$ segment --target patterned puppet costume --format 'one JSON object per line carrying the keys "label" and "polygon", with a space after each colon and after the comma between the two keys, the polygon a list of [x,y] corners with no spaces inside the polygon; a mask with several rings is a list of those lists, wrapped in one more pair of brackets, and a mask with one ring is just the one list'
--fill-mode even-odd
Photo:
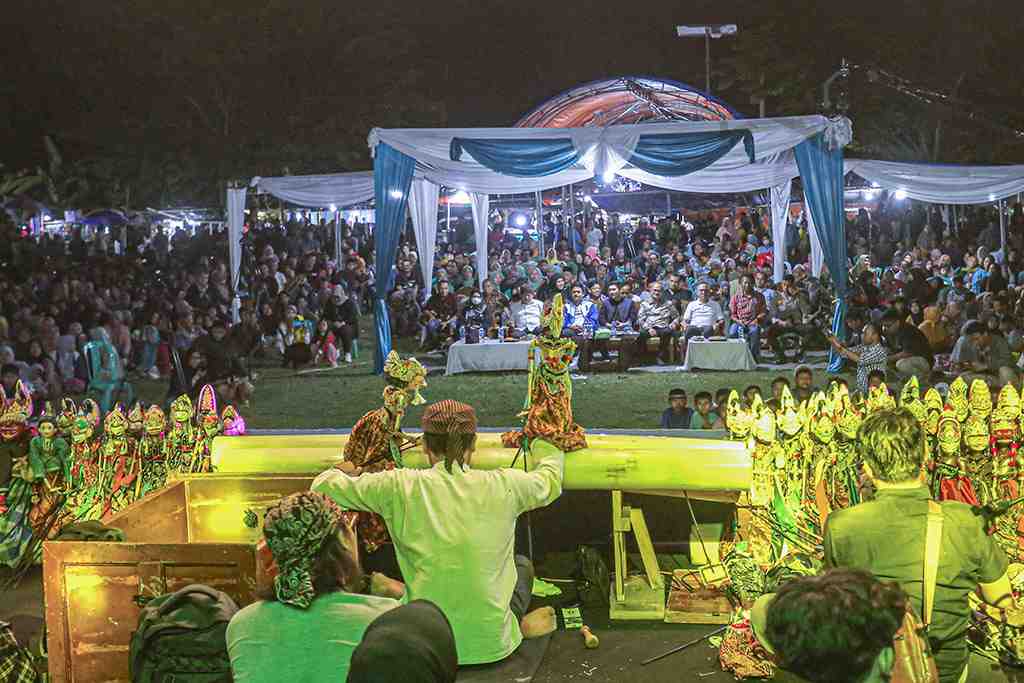
{"label": "patterned puppet costume", "polygon": [[153,491],[158,490],[165,485],[168,471],[165,460],[165,442],[166,418],[164,412],[159,405],[153,404],[145,411],[143,425],[143,434],[138,446],[138,453],[141,466],[141,477],[137,480],[136,499],[144,496]]}
{"label": "patterned puppet costume", "polygon": [[102,463],[105,500],[102,517],[118,512],[135,501],[135,485],[140,469],[137,452],[137,443],[128,436],[128,420],[120,404],[116,404],[104,418],[104,431],[102,439]]}
{"label": "patterned puppet costume", "polygon": [[[525,420],[523,430],[502,433],[503,446],[510,448],[521,448],[525,439],[539,438],[550,442],[566,453],[582,449],[587,445],[583,428],[574,421],[572,406],[572,386],[569,369],[576,348],[575,341],[561,336],[564,319],[564,308],[561,294],[555,296],[550,308],[542,320],[543,333],[532,341],[529,351],[529,384],[526,410],[520,414]],[[541,356],[540,362],[535,361],[538,349]]]}
{"label": "patterned puppet costume", "polygon": [[80,407],[80,411],[71,428],[71,469],[69,511],[72,518],[79,521],[98,520],[102,515],[104,499],[103,465],[100,441],[95,433],[99,423],[99,406],[93,401],[87,398]]}
{"label": "patterned puppet costume", "polygon": [[[59,520],[67,518],[67,513],[58,511],[58,507],[63,507],[70,469],[70,449],[66,440],[59,435],[55,419],[45,414],[40,420],[37,428],[39,433],[31,442],[25,473],[32,486],[32,506],[29,515],[29,521],[35,537],[40,538],[45,534],[47,538],[54,538],[62,526]],[[61,515],[60,519],[52,521],[53,515]]]}
{"label": "patterned puppet costume", "polygon": [[193,404],[187,393],[175,398],[170,407],[170,425],[165,442],[165,462],[169,472],[187,472],[193,457],[196,438],[196,430],[193,424]]}
{"label": "patterned puppet costume", "polygon": [[223,426],[217,411],[216,395],[213,387],[208,384],[202,387],[198,396],[195,419],[195,438],[193,444],[193,452],[188,467],[188,471],[194,473],[203,473],[212,472],[211,450],[213,439],[222,433]]}
{"label": "patterned puppet costume", "polygon": [[[401,453],[404,448],[418,441],[401,432],[401,423],[408,405],[421,405],[425,402],[419,391],[427,386],[426,371],[416,359],[402,359],[393,350],[387,358],[384,367],[384,373],[387,384],[383,392],[384,406],[366,413],[353,427],[344,451],[343,461],[350,462],[368,472],[377,472],[395,468],[402,465]],[[373,513],[360,512],[357,523],[357,530],[367,552],[373,552],[390,538],[382,518]]]}
{"label": "patterned puppet costume", "polygon": [[0,566],[15,566],[33,537],[29,518],[32,504],[32,485],[22,474],[29,447],[30,436],[27,421],[32,412],[32,400],[29,391],[19,380],[16,386],[15,395],[9,399],[0,389],[0,457],[10,458],[12,463],[12,476],[10,482],[0,482],[3,487],[0,491]]}

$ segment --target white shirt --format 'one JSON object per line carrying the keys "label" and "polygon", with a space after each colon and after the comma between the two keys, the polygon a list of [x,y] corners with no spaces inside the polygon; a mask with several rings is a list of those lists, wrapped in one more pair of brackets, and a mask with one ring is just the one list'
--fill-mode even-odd
{"label": "white shirt", "polygon": [[710,300],[704,304],[698,299],[689,303],[686,308],[683,315],[683,321],[688,325],[694,325],[700,327],[712,327],[719,321],[724,319],[723,313],[721,307],[717,302]]}
{"label": "white shirt", "polygon": [[586,245],[589,249],[591,247],[600,248],[601,241],[603,234],[600,229],[594,228],[587,233]]}
{"label": "white shirt", "polygon": [[455,636],[460,665],[501,661],[518,647],[523,638],[518,623],[509,606],[517,579],[513,551],[516,519],[524,512],[551,504],[561,494],[565,455],[547,442],[533,441],[531,458],[541,458],[533,470],[504,469],[485,471],[453,465],[450,474],[442,462],[427,470],[397,469],[352,478],[336,469],[326,470],[315,479],[310,489],[327,495],[343,508],[375,512],[383,517],[394,542],[398,562],[407,585],[404,600],[426,599],[436,603],[450,620]]}
{"label": "white shirt", "polygon": [[516,301],[510,304],[509,310],[512,318],[513,327],[518,330],[532,331],[540,327],[544,303],[536,299],[532,299],[528,302],[524,303],[520,301]]}

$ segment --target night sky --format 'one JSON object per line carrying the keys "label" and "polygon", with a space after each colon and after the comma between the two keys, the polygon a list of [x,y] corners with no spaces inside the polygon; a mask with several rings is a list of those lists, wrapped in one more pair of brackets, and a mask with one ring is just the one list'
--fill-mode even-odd
{"label": "night sky", "polygon": [[[955,89],[1000,122],[1022,117],[1024,94],[1019,71],[1022,18],[1018,3],[1008,1],[870,0],[860,3],[828,0],[563,2],[552,0],[426,2],[318,0],[221,0],[214,2],[143,0],[6,0],[0,86],[0,159],[8,169],[45,162],[42,134],[53,135],[67,158],[104,158],[112,174],[141,175],[173,165],[184,175],[201,171],[218,176],[333,171],[368,167],[364,138],[371,126],[508,125],[545,99],[582,82],[618,75],[654,75],[704,87],[704,41],[678,39],[673,28],[680,23],[737,23],[744,41],[728,38],[712,43],[718,95],[746,114],[756,113],[748,87],[727,66],[731,52],[747,44],[742,71],[765,68],[786,92],[768,99],[768,115],[814,113],[817,85],[835,69],[842,55],[858,62],[877,62],[943,93]],[[863,86],[852,94],[851,118],[869,118],[881,108],[881,86]],[[757,64],[756,28],[781,25],[779,42]],[[970,157],[980,141],[944,139],[943,154]],[[1024,148],[991,148],[1024,161]]]}

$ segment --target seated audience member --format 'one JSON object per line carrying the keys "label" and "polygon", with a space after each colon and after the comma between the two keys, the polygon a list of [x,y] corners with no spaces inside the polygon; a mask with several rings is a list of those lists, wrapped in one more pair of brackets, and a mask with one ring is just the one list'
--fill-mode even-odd
{"label": "seated audience member", "polygon": [[715,335],[716,327],[725,320],[721,307],[718,302],[710,300],[710,288],[708,284],[702,282],[697,287],[697,299],[689,303],[682,315],[681,324],[684,340],[681,357],[685,358],[685,343],[690,339],[697,336],[708,337]]}
{"label": "seated audience member", "polygon": [[753,404],[755,397],[762,397],[762,392],[760,387],[756,385],[750,385],[743,391],[743,398],[748,408]]}
{"label": "seated audience member", "polygon": [[458,306],[456,297],[451,291],[450,284],[446,279],[437,283],[436,293],[428,299],[423,309],[421,345],[425,348],[432,348],[446,345],[455,336],[458,319]]}
{"label": "seated audience member", "polygon": [[772,396],[766,401],[766,406],[773,410],[779,410],[783,389],[792,386],[786,377],[779,376],[774,379],[771,384],[771,388]]}
{"label": "seated audience member", "polygon": [[767,306],[763,296],[754,290],[754,284],[753,277],[748,274],[741,278],[741,291],[732,297],[729,304],[731,323],[729,330],[729,338],[745,338],[755,363],[760,361],[760,332],[767,319]]}
{"label": "seated audience member", "polygon": [[597,307],[589,298],[584,298],[584,291],[582,286],[577,284],[572,287],[570,300],[564,304],[564,314],[562,336],[570,338],[576,343],[579,369],[584,372],[589,370],[592,353],[592,340],[598,324],[599,314]]}
{"label": "seated audience member", "polygon": [[953,349],[950,360],[956,370],[965,373],[965,380],[969,381],[979,377],[988,381],[999,379],[999,384],[1004,384],[1008,379],[1013,366],[1013,359],[1008,344],[1002,334],[990,330],[983,322],[971,321],[965,325],[961,335]]}
{"label": "seated audience member", "polygon": [[239,683],[294,681],[343,681],[348,673],[349,662],[367,627],[382,614],[399,606],[396,600],[351,592],[365,580],[359,565],[354,515],[346,515],[329,499],[320,493],[304,492],[289,495],[266,511],[263,528],[264,537],[278,570],[272,590],[258,601],[240,610],[229,623],[226,636],[234,680]]}
{"label": "seated audience member", "polygon": [[897,584],[881,582],[866,571],[851,569],[830,569],[819,575],[796,578],[783,584],[776,593],[763,596],[757,600],[751,612],[751,625],[758,640],[774,658],[780,669],[811,683],[882,683],[889,681],[894,662],[893,637],[901,625],[907,606],[907,597]]}
{"label": "seated audience member", "polygon": [[[882,409],[866,418],[859,429],[857,443],[864,462],[864,471],[877,490],[874,500],[832,512],[827,519],[823,542],[826,566],[869,570],[879,581],[896,581],[909,597],[916,614],[922,615],[922,590],[927,520],[931,494],[924,482],[925,435],[920,425],[908,409]],[[932,622],[928,631],[942,683],[967,680],[968,645],[966,637],[970,616],[968,595],[979,589],[984,600],[995,607],[1015,608],[1007,572],[1008,560],[986,531],[984,520],[963,503],[948,500],[941,504],[943,523]]]}
{"label": "seated audience member", "polygon": [[923,312],[923,321],[918,325],[918,329],[924,334],[929,343],[931,349],[933,353],[946,353],[950,348],[952,341],[948,330],[942,321],[940,309],[936,306],[926,306]]}
{"label": "seated audience member", "polygon": [[831,333],[827,335],[829,341],[839,354],[857,364],[857,389],[866,395],[868,387],[868,375],[874,370],[885,370],[887,364],[888,352],[885,346],[881,342],[881,337],[878,327],[872,323],[863,327],[862,342],[859,346],[851,348],[844,345]]}
{"label": "seated audience member", "polygon": [[353,300],[345,293],[344,288],[339,285],[334,288],[331,298],[325,304],[322,317],[328,321],[331,331],[340,343],[340,350],[343,354],[344,363],[352,364],[353,342],[359,338],[358,311]]}
{"label": "seated audience member", "polygon": [[717,429],[722,429],[722,423],[718,415],[712,411],[712,397],[710,393],[702,390],[695,395],[695,409],[692,414],[691,418],[690,429],[700,430]]}
{"label": "seated audience member", "polygon": [[661,419],[661,427],[668,429],[689,429],[693,411],[687,405],[687,395],[684,389],[678,388],[671,390],[668,395],[670,406],[663,413]]}
{"label": "seated audience member", "polygon": [[561,494],[564,454],[548,443],[537,439],[530,444],[538,465],[529,473],[517,469],[477,470],[470,468],[476,445],[476,417],[472,407],[449,399],[429,406],[423,414],[423,448],[433,467],[427,471],[404,468],[356,476],[362,471],[347,463],[318,475],[311,488],[325,494],[347,509],[375,512],[383,517],[393,540],[408,599],[427,599],[437,604],[451,621],[457,644],[460,665],[502,661],[518,647],[523,639],[543,635],[556,628],[554,610],[545,607],[527,614],[533,583],[533,567],[527,558],[513,554],[516,519],[524,512],[548,505]]}
{"label": "seated audience member", "polygon": [[455,640],[451,625],[442,611],[434,604],[425,600],[415,600],[380,616],[366,629],[361,642],[352,656],[346,683],[381,683],[388,681],[407,683],[455,683],[458,663]]}
{"label": "seated audience member", "polygon": [[637,352],[641,354],[646,350],[647,340],[656,337],[660,340],[657,361],[659,365],[669,362],[668,356],[673,334],[672,324],[678,314],[672,302],[664,299],[661,283],[653,282],[648,289],[650,299],[640,304],[637,319],[637,325],[639,332],[639,336],[636,342]]}
{"label": "seated audience member", "polygon": [[888,348],[892,351],[888,361],[894,365],[896,372],[903,377],[916,376],[921,383],[927,383],[930,379],[934,356],[929,340],[921,330],[905,321],[895,310],[891,309],[883,315],[882,326]]}
{"label": "seated audience member", "polygon": [[876,389],[886,382],[886,374],[884,370],[877,368],[872,370],[868,374],[868,389]]}
{"label": "seated audience member", "polygon": [[534,297],[533,291],[527,283],[521,282],[514,291],[514,299],[509,307],[509,313],[514,336],[519,337],[538,334],[540,332],[541,320],[544,310],[544,303]]}
{"label": "seated audience member", "polygon": [[809,399],[816,389],[813,385],[813,371],[809,366],[801,365],[795,370],[794,375],[793,397],[797,404]]}

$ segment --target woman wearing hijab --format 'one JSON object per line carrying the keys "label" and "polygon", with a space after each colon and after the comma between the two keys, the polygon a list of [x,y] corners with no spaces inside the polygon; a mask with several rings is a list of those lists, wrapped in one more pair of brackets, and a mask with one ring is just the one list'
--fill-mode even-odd
{"label": "woman wearing hijab", "polygon": [[280,681],[333,682],[345,680],[349,672],[349,663],[368,626],[381,615],[399,606],[396,600],[349,592],[361,584],[365,588],[367,582],[359,565],[354,515],[346,515],[326,496],[311,491],[289,495],[267,510],[263,525],[264,537],[277,569],[272,590],[260,600],[240,610],[228,625],[226,637],[234,681],[238,683],[276,683]]}
{"label": "woman wearing hijab", "polygon": [[401,681],[405,683],[452,683],[456,680],[457,654],[453,631],[447,618],[434,603],[424,600],[415,600],[377,618],[367,629],[360,644],[352,655],[347,683],[376,683],[384,681]]}

